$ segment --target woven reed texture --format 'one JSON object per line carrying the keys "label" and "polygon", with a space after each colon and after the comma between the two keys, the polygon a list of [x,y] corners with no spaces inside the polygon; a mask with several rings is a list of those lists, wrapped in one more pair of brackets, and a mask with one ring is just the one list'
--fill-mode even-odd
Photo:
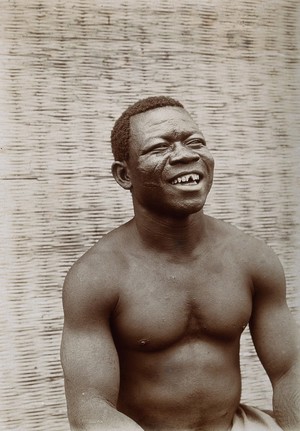
{"label": "woven reed texture", "polygon": [[[0,430],[24,431],[68,430],[59,349],[62,324],[61,290],[64,277],[71,264],[105,233],[132,216],[131,197],[115,184],[110,174],[111,156],[109,138],[114,119],[132,102],[149,95],[166,94],[181,100],[200,125],[216,160],[215,184],[207,204],[207,213],[228,221],[265,240],[279,254],[287,275],[289,304],[298,321],[295,286],[298,278],[296,263],[299,252],[298,187],[299,86],[297,80],[299,65],[298,0],[242,0],[140,1],[52,0],[0,0],[1,11],[0,24],[1,217],[0,222],[1,244],[0,266],[1,278],[0,357],[1,365]],[[254,352],[248,332],[242,340],[243,400],[261,407],[271,407],[271,388]]]}

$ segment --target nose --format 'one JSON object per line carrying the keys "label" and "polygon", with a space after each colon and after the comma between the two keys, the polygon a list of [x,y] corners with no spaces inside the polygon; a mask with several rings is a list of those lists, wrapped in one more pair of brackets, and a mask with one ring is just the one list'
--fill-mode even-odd
{"label": "nose", "polygon": [[169,160],[170,165],[172,165],[180,163],[184,163],[184,164],[193,162],[199,160],[200,157],[198,153],[179,142],[175,142],[173,148],[173,149],[170,155]]}

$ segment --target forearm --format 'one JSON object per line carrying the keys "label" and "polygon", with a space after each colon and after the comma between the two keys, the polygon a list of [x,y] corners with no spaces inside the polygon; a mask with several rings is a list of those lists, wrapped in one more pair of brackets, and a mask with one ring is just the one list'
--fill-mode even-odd
{"label": "forearm", "polygon": [[89,412],[87,411],[81,415],[77,413],[76,415],[71,415],[69,411],[69,417],[70,427],[71,431],[142,431],[142,429],[137,423],[127,416],[117,410],[113,407],[107,403],[101,402],[101,405],[98,405],[97,411],[94,410]]}
{"label": "forearm", "polygon": [[277,381],[273,386],[273,409],[275,417],[278,423],[284,431],[300,431],[300,379],[299,368],[294,367]]}

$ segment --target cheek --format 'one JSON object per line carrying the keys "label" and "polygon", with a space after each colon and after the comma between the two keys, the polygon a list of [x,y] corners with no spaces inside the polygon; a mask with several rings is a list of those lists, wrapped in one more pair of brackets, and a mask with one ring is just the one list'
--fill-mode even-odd
{"label": "cheek", "polygon": [[210,152],[208,150],[202,153],[204,154],[201,154],[201,157],[207,168],[209,174],[213,174],[214,168],[214,159]]}
{"label": "cheek", "polygon": [[141,175],[141,180],[143,181],[143,185],[146,186],[158,186],[160,183],[162,173],[163,169],[163,163],[160,162],[162,161],[154,160],[149,160],[151,161],[146,161],[142,164],[140,164],[138,168]]}

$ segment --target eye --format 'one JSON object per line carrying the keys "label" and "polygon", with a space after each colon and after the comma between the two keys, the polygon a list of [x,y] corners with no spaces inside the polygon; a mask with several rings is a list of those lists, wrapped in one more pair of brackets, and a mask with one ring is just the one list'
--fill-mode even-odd
{"label": "eye", "polygon": [[162,143],[164,142],[156,144],[155,145],[148,149],[147,153],[154,154],[158,154],[166,151],[169,147],[170,146],[166,143]]}
{"label": "eye", "polygon": [[188,146],[192,148],[198,149],[204,147],[202,146],[206,146],[206,142],[201,138],[194,138],[184,143]]}

